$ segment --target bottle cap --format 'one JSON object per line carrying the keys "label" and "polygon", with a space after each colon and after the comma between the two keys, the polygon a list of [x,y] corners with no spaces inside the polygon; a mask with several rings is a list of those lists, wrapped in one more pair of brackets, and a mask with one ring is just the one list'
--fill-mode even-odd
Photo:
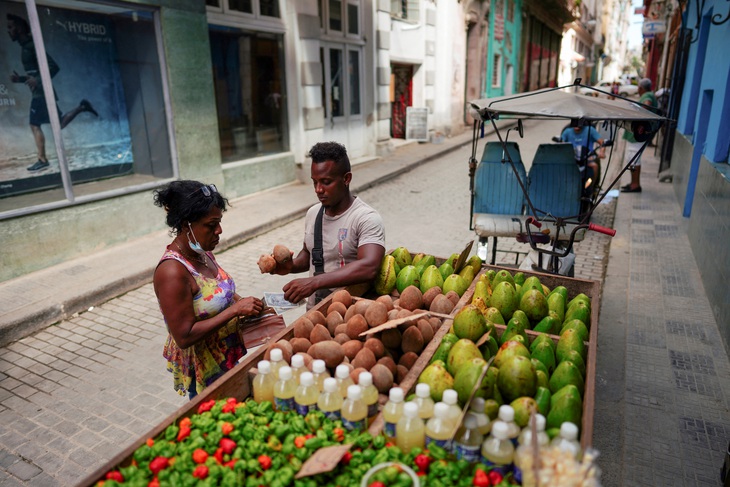
{"label": "bottle cap", "polygon": [[493,423],[492,430],[492,435],[497,438],[503,440],[508,438],[508,427],[506,423],[498,420]]}
{"label": "bottle cap", "polygon": [[484,413],[485,401],[483,398],[479,397],[475,397],[472,401],[470,405],[470,410],[483,414]]}
{"label": "bottle cap", "polygon": [[411,401],[404,403],[403,414],[406,416],[416,418],[414,417],[418,417],[418,406],[415,402]]}
{"label": "bottle cap", "polygon": [[304,357],[301,355],[293,355],[291,359],[291,366],[294,368],[300,368],[304,366]]}
{"label": "bottle cap", "polygon": [[283,360],[283,355],[282,350],[278,349],[279,348],[275,348],[270,351],[270,359],[275,362]]}
{"label": "bottle cap", "polygon": [[449,405],[443,402],[439,402],[435,404],[434,409],[434,417],[436,417],[445,418],[448,413],[449,409]]}
{"label": "bottle cap", "polygon": [[347,389],[347,398],[351,400],[357,400],[361,399],[362,395],[361,388],[359,385],[350,385]]}
{"label": "bottle cap", "polygon": [[511,406],[507,405],[502,405],[499,409],[498,418],[505,422],[512,422],[514,419],[514,410]]}
{"label": "bottle cap", "polygon": [[269,361],[267,360],[262,360],[258,362],[257,368],[259,372],[263,374],[267,374],[271,372],[271,365]]}
{"label": "bottle cap", "polygon": [[476,415],[472,413],[467,413],[464,418],[463,424],[466,429],[475,429],[478,427],[478,423]]}
{"label": "bottle cap", "polygon": [[570,440],[577,440],[578,434],[578,427],[574,423],[570,422],[563,422],[560,428],[560,436],[565,439]]}
{"label": "bottle cap", "polygon": [[330,393],[334,393],[338,391],[338,387],[337,380],[334,378],[329,377],[324,380],[324,386],[323,384],[324,391]]}
{"label": "bottle cap", "polygon": [[290,380],[292,377],[292,369],[288,366],[282,366],[279,370],[279,379],[282,380]]}
{"label": "bottle cap", "polygon": [[314,382],[314,378],[312,373],[307,371],[308,372],[304,372],[299,376],[300,385],[305,386],[312,386]]}
{"label": "bottle cap", "polygon": [[389,400],[393,402],[399,403],[404,401],[404,390],[398,387],[394,387],[390,389],[389,394]]}
{"label": "bottle cap", "polygon": [[325,372],[326,368],[325,362],[321,359],[317,359],[312,362],[312,369],[313,373],[317,373],[318,374]]}
{"label": "bottle cap", "polygon": [[369,372],[361,372],[359,376],[358,377],[358,383],[362,388],[369,387],[373,384],[372,378],[372,374]]}
{"label": "bottle cap", "polygon": [[344,364],[341,364],[336,367],[335,373],[335,377],[338,379],[343,380],[349,378],[350,374],[350,370],[348,366]]}
{"label": "bottle cap", "polygon": [[430,388],[429,384],[421,383],[416,386],[416,396],[423,398],[430,397]]}
{"label": "bottle cap", "polygon": [[458,395],[456,391],[452,389],[447,389],[443,392],[442,401],[449,405],[456,405],[458,400]]}

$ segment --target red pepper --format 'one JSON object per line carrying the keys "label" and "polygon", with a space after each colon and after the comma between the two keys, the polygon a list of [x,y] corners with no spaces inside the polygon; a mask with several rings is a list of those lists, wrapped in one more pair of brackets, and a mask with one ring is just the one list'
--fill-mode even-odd
{"label": "red pepper", "polygon": [[197,448],[192,454],[192,458],[194,462],[198,464],[202,464],[205,463],[209,455],[206,451],[200,448]]}
{"label": "red pepper", "polygon": [[234,458],[229,461],[225,463],[224,464],[225,467],[228,467],[232,469],[234,468],[235,464],[238,460],[237,458]]}
{"label": "red pepper", "polygon": [[420,454],[415,457],[414,462],[420,471],[427,472],[430,464],[432,462],[431,458],[424,454]]}
{"label": "red pepper", "polygon": [[305,439],[310,439],[315,437],[315,435],[313,434],[307,434],[306,436],[305,434]]}
{"label": "red pepper", "polygon": [[219,443],[219,445],[222,449],[224,454],[231,454],[235,449],[237,445],[236,442],[228,438],[222,438]]}
{"label": "red pepper", "polygon": [[390,442],[386,442],[385,445],[385,447],[390,447],[394,446],[394,443]]}
{"label": "red pepper", "polygon": [[305,443],[307,439],[305,436],[297,436],[294,440],[294,444],[297,448],[301,448],[305,446]]}
{"label": "red pepper", "polygon": [[149,437],[146,441],[146,445],[150,447],[154,446],[154,439],[150,438]]}
{"label": "red pepper", "polygon": [[106,479],[108,480],[112,480],[120,483],[124,482],[124,479],[122,474],[118,471],[111,471],[106,474]]}
{"label": "red pepper", "polygon": [[475,473],[474,478],[472,484],[476,487],[489,487],[492,485],[490,481],[486,472],[478,468]]}
{"label": "red pepper", "polygon": [[156,476],[148,483],[148,487],[160,487],[159,481]]}
{"label": "red pepper", "polygon": [[105,483],[103,480],[99,480],[95,485],[95,487],[103,487]]}
{"label": "red pepper", "polygon": [[230,434],[234,429],[234,425],[228,422],[224,422],[221,426],[221,430],[224,436],[225,435],[226,436]]}
{"label": "red pepper", "polygon": [[272,463],[272,461],[270,457],[266,455],[259,455],[258,460],[259,464],[263,470],[267,470],[271,467]]}
{"label": "red pepper", "polygon": [[223,405],[222,410],[223,413],[234,413],[236,408],[236,404],[227,402],[227,403]]}
{"label": "red pepper", "polygon": [[188,426],[182,426],[181,424],[177,437],[177,441],[180,442],[182,441],[189,436],[191,432],[191,428]]}
{"label": "red pepper", "polygon": [[386,487],[384,483],[379,481],[374,482],[370,483],[368,487]]}
{"label": "red pepper", "polygon": [[159,456],[150,461],[149,468],[152,473],[156,475],[158,473],[169,466],[169,459],[163,456]]}
{"label": "red pepper", "polygon": [[180,421],[179,425],[181,428],[186,427],[188,427],[189,428],[192,424],[191,418],[189,417],[185,417]]}
{"label": "red pepper", "polygon": [[203,414],[201,413],[209,411],[212,409],[216,402],[215,400],[211,399],[211,400],[200,403],[199,407],[198,408],[198,414]]}
{"label": "red pepper", "polygon": [[207,478],[209,471],[208,467],[204,465],[198,465],[192,473],[193,477],[197,478],[201,480]]}
{"label": "red pepper", "polygon": [[351,452],[347,451],[343,456],[340,461],[343,465],[349,465],[350,462],[353,456]]}
{"label": "red pepper", "polygon": [[498,472],[494,470],[490,470],[487,474],[490,484],[495,486],[502,482],[503,478],[503,475]]}
{"label": "red pepper", "polygon": [[218,464],[222,464],[224,462],[223,455],[223,449],[219,447],[216,451],[213,456],[216,460]]}
{"label": "red pepper", "polygon": [[344,440],[344,430],[340,428],[334,428],[333,432],[335,441],[336,441],[340,442]]}

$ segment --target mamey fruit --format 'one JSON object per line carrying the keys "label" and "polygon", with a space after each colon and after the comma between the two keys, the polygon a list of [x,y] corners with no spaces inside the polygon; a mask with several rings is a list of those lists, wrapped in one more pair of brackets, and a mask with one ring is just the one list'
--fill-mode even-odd
{"label": "mamey fruit", "polygon": [[266,254],[262,254],[259,258],[257,263],[261,273],[269,273],[275,270],[276,266],[276,261],[273,256]]}
{"label": "mamey fruit", "polygon": [[292,253],[286,246],[279,244],[274,246],[272,254],[277,264],[284,264],[292,259]]}

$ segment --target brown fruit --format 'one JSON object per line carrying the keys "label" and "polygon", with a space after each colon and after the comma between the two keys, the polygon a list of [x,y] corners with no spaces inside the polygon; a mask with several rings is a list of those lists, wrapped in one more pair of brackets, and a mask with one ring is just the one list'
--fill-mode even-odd
{"label": "brown fruit", "polygon": [[285,340],[273,343],[270,343],[267,348],[263,359],[270,360],[270,351],[275,348],[281,349],[283,358],[287,363],[290,363],[291,356],[293,355],[293,348],[291,344]]}
{"label": "brown fruit", "polygon": [[388,392],[393,385],[393,375],[391,371],[385,365],[381,364],[376,364],[369,370],[373,377],[373,383],[380,393],[384,394],[388,393]]}
{"label": "brown fruit", "polygon": [[292,252],[285,246],[280,244],[276,244],[273,249],[273,256],[275,260],[278,264],[284,264],[292,259]]}
{"label": "brown fruit", "polygon": [[400,383],[404,380],[407,375],[409,371],[407,368],[401,365],[398,365],[396,374],[398,383]]}
{"label": "brown fruit", "polygon": [[327,328],[320,324],[314,325],[314,327],[310,335],[309,341],[313,344],[333,339],[329,332]]}
{"label": "brown fruit", "polygon": [[416,309],[422,308],[423,304],[423,297],[422,293],[418,287],[412,285],[405,288],[401,294],[399,300],[400,307],[412,311]]}
{"label": "brown fruit", "polygon": [[385,352],[385,347],[381,340],[377,338],[369,338],[364,342],[364,347],[369,348],[373,353],[376,359],[379,359],[383,357]]}
{"label": "brown fruit", "polygon": [[386,323],[388,315],[388,311],[386,305],[378,301],[373,301],[368,307],[366,311],[364,316],[370,328]]}
{"label": "brown fruit", "polygon": [[339,335],[340,334],[346,334],[346,331],[347,327],[346,323],[342,323],[338,325],[337,326],[335,330],[335,336]]}
{"label": "brown fruit", "polygon": [[312,309],[304,315],[315,325],[320,324],[326,326],[327,322],[326,323],[326,318],[322,312],[316,309]]}
{"label": "brown fruit", "polygon": [[343,317],[345,321],[346,322],[350,320],[356,313],[356,309],[355,306],[350,306],[347,310]]}
{"label": "brown fruit", "polygon": [[418,354],[411,352],[407,352],[399,359],[398,365],[405,366],[409,371],[413,366],[418,358]]}
{"label": "brown fruit", "polygon": [[423,319],[419,319],[416,325],[421,333],[424,342],[424,346],[432,340],[434,333],[431,323],[427,320],[422,318]]}
{"label": "brown fruit", "polygon": [[311,332],[315,325],[306,317],[302,316],[294,322],[294,336],[298,338],[305,338],[309,339]]}
{"label": "brown fruit", "polygon": [[360,299],[354,303],[355,313],[364,315],[371,303],[373,303],[373,300],[367,299]]}
{"label": "brown fruit", "polygon": [[400,309],[398,312],[397,317],[398,319],[408,317],[412,315],[413,313],[412,311],[405,309]]}
{"label": "brown fruit", "polygon": [[342,343],[344,353],[346,357],[347,357],[351,360],[353,360],[357,354],[363,347],[363,343],[358,340],[349,340],[343,344]]}
{"label": "brown fruit", "polygon": [[372,351],[366,348],[362,348],[351,362],[354,367],[357,368],[361,367],[369,371],[376,363],[376,359]]}
{"label": "brown fruit", "polygon": [[377,364],[381,364],[384,365],[395,375],[397,371],[397,367],[395,361],[390,357],[384,356],[377,361]]}
{"label": "brown fruit", "polygon": [[302,356],[304,360],[304,364],[307,369],[311,372],[312,368],[312,363],[314,359],[307,353],[303,353],[301,352],[296,354]]}
{"label": "brown fruit", "polygon": [[435,317],[432,317],[428,318],[429,323],[430,322],[434,335],[438,330],[441,326],[442,322],[440,318]]}
{"label": "brown fruit", "polygon": [[271,272],[275,270],[276,266],[276,261],[273,256],[266,254],[262,254],[259,258],[257,263],[260,270],[262,274]]}
{"label": "brown fruit", "polygon": [[400,307],[400,300],[397,298],[393,300],[394,309],[395,308],[399,309]]}
{"label": "brown fruit", "polygon": [[385,347],[392,349],[396,349],[399,348],[402,342],[402,337],[401,332],[396,328],[381,331],[381,340]]}
{"label": "brown fruit", "polygon": [[351,307],[352,301],[352,297],[350,293],[345,289],[341,289],[336,291],[332,295],[332,302],[339,302],[343,304],[347,308]]}
{"label": "brown fruit", "polygon": [[329,340],[313,344],[310,348],[308,352],[312,357],[314,359],[319,359],[323,360],[328,368],[333,369],[342,362],[345,356],[341,345],[333,340]]}
{"label": "brown fruit", "polygon": [[340,302],[332,302],[328,307],[327,311],[328,315],[334,311],[337,311],[343,318],[346,313],[348,308],[342,303]]}
{"label": "brown fruit", "polygon": [[445,295],[439,295],[434,298],[428,310],[435,312],[445,314],[450,314],[454,307],[454,305],[450,299]]}
{"label": "brown fruit", "polygon": [[424,338],[417,326],[410,327],[403,333],[401,347],[404,353],[413,352],[417,354],[420,353],[423,348],[424,344]]}
{"label": "brown fruit", "polygon": [[352,339],[358,339],[360,334],[368,330],[368,326],[367,322],[363,316],[359,314],[355,314],[347,323],[346,332],[348,336]]}
{"label": "brown fruit", "polygon": [[344,323],[344,320],[340,313],[336,311],[332,311],[327,314],[326,320],[326,326],[330,333],[334,336],[336,332],[337,325]]}
{"label": "brown fruit", "polygon": [[388,312],[394,308],[393,302],[393,298],[389,295],[382,295],[377,298],[376,299],[375,301],[383,303],[386,307]]}
{"label": "brown fruit", "polygon": [[345,333],[344,332],[335,335],[334,340],[342,345],[347,342],[351,340],[349,336]]}
{"label": "brown fruit", "polygon": [[294,354],[302,352],[307,352],[310,347],[311,347],[312,343],[308,339],[304,338],[297,338],[295,337],[290,340]]}
{"label": "brown fruit", "polygon": [[397,318],[399,311],[400,310],[395,308],[389,311],[388,312],[388,320],[393,320]]}
{"label": "brown fruit", "polygon": [[359,377],[360,373],[365,372],[367,372],[367,370],[361,367],[359,368],[353,368],[355,369],[350,372],[350,377],[357,385],[359,382]]}
{"label": "brown fruit", "polygon": [[442,290],[439,286],[434,286],[426,291],[423,295],[423,301],[425,309],[430,309],[431,304],[435,297],[442,294]]}
{"label": "brown fruit", "polygon": [[445,295],[453,304],[455,306],[457,305],[460,299],[460,297],[454,290],[447,292]]}

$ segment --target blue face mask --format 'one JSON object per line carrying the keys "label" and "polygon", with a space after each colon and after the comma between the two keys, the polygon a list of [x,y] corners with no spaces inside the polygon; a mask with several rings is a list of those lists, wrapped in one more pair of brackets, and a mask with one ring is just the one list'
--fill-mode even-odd
{"label": "blue face mask", "polygon": [[191,250],[193,250],[196,254],[204,256],[205,252],[195,237],[190,222],[188,224],[190,230],[188,233],[188,244]]}

